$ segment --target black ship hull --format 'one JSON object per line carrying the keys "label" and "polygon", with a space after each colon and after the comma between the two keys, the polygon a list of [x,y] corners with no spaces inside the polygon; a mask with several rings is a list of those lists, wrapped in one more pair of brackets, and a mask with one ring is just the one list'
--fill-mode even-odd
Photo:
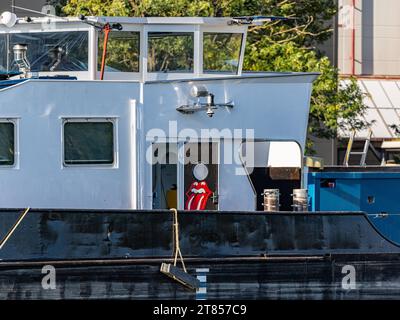
{"label": "black ship hull", "polygon": [[[139,211],[31,210],[0,251],[0,299],[358,299],[400,299],[400,248],[381,235],[370,223],[363,213],[335,212],[305,213],[223,212],[179,212],[180,247],[189,273],[201,279],[201,290],[191,291],[160,272],[161,262],[170,262],[173,249],[172,216],[169,211]],[[0,216],[0,238],[4,236],[16,220],[22,210],[4,210]],[[55,271],[55,288],[43,288],[44,266],[52,266]]]}

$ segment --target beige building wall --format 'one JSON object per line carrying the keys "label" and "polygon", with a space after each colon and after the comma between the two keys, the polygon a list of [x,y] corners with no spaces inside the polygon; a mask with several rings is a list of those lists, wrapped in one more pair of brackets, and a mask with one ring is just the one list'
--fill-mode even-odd
{"label": "beige building wall", "polygon": [[[400,9],[400,0],[355,0],[354,20],[355,34],[355,75],[396,76],[400,76],[400,21],[399,17]],[[339,0],[338,31],[338,66],[342,74],[352,74],[352,63],[353,13],[352,0]]]}

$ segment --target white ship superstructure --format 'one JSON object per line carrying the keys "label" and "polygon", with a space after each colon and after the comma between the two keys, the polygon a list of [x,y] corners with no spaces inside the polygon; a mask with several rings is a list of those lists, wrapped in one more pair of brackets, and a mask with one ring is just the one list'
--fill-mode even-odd
{"label": "white ship superstructure", "polygon": [[[252,175],[255,168],[301,168],[306,136],[310,97],[315,73],[246,73],[242,72],[248,24],[233,18],[133,18],[99,17],[63,18],[43,17],[17,20],[9,25],[0,25],[0,71],[3,79],[0,83],[0,196],[2,207],[68,208],[93,209],[161,209],[175,206],[180,209],[257,210],[257,192]],[[210,161],[193,154],[194,147],[207,151]],[[194,188],[194,182],[206,182],[207,192],[199,186]]]}

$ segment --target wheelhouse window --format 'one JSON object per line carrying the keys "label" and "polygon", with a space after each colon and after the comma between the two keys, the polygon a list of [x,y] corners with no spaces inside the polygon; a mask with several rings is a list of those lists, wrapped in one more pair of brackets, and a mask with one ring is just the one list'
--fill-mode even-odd
{"label": "wheelhouse window", "polygon": [[0,121],[0,166],[10,166],[14,165],[15,161],[15,126],[13,122],[9,121]]}
{"label": "wheelhouse window", "polygon": [[31,71],[36,72],[76,71],[88,71],[88,32],[78,32],[52,32],[30,33],[18,33],[10,34],[10,50],[8,58],[13,71],[18,69],[14,62],[12,49],[15,44],[27,44],[27,57],[31,67]]}
{"label": "wheelhouse window", "polygon": [[64,165],[112,165],[114,162],[114,122],[111,120],[66,120],[64,123]]}
{"label": "wheelhouse window", "polygon": [[223,72],[236,74],[238,71],[243,35],[235,33],[203,33],[203,68],[204,72]]}
{"label": "wheelhouse window", "polygon": [[[107,57],[105,71],[108,72],[139,72],[140,41],[140,32],[120,31],[112,31],[109,36],[107,47]],[[104,41],[104,33],[99,33],[98,50],[98,70],[101,70],[101,65]]]}
{"label": "wheelhouse window", "polygon": [[157,32],[149,32],[148,37],[148,72],[170,72],[189,73],[193,72],[194,50],[194,37],[193,33]]}

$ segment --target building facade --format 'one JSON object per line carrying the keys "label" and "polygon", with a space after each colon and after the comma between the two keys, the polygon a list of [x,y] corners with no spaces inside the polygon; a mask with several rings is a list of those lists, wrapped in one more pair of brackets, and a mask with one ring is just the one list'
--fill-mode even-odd
{"label": "building facade", "polygon": [[[367,164],[378,164],[386,161],[397,162],[396,152],[400,149],[400,144],[397,140],[398,135],[394,127],[400,125],[400,56],[398,52],[400,48],[400,21],[397,16],[400,9],[400,0],[338,0],[338,14],[332,24],[334,28],[333,37],[325,44],[321,48],[339,69],[341,77],[344,82],[351,76],[356,77],[361,89],[365,94],[364,101],[368,108],[363,118],[372,124],[371,128],[372,134],[371,141],[377,152],[368,152]],[[340,132],[338,140],[322,140],[316,139],[317,154],[325,159],[325,163],[334,165],[343,163],[345,151],[350,132]],[[364,145],[365,139],[368,135],[368,129],[356,134],[357,139],[354,145],[354,151],[361,151]],[[349,163],[356,164],[360,161],[359,157],[354,156]]]}

